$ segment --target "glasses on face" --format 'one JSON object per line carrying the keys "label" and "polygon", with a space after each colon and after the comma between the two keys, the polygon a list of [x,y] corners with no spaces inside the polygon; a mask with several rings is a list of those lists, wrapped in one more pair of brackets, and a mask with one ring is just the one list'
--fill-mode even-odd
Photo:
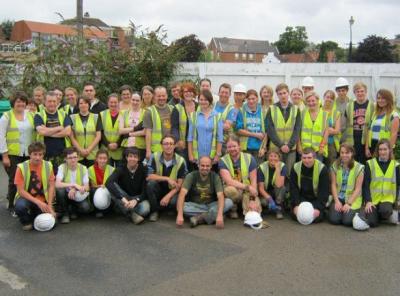
{"label": "glasses on face", "polygon": [[70,160],[76,159],[79,157],[77,156],[68,156],[67,159]]}
{"label": "glasses on face", "polygon": [[175,144],[172,142],[166,142],[162,144],[165,146],[172,146]]}

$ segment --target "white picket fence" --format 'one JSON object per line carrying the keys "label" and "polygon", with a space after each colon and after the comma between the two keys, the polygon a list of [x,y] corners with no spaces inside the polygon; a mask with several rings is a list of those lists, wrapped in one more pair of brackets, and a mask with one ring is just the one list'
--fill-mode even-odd
{"label": "white picket fence", "polygon": [[239,63],[180,63],[178,69],[176,76],[177,80],[190,78],[195,80],[199,78],[209,78],[212,82],[212,88],[214,93],[218,93],[218,86],[226,81],[232,85],[238,83],[242,83],[246,85],[248,89],[252,88],[258,90],[265,84],[275,87],[278,83],[285,82],[291,88],[296,87],[300,87],[304,77],[309,76],[313,77],[316,85],[315,90],[322,95],[324,91],[335,88],[335,82],[338,77],[345,77],[351,85],[360,81],[364,82],[368,86],[369,99],[375,99],[376,92],[381,88],[386,88],[392,91],[396,98],[398,107],[400,104],[400,64],[390,63],[385,64],[349,63],[289,63],[273,64]]}

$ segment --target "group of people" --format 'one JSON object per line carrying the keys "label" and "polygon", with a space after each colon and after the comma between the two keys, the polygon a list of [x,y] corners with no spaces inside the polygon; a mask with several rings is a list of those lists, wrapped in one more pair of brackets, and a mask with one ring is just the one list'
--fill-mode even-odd
{"label": "group of people", "polygon": [[[305,77],[300,88],[291,89],[283,82],[275,87],[276,101],[273,88],[265,85],[258,92],[241,84],[220,84],[217,95],[211,92],[211,81],[207,78],[200,80],[199,91],[193,82],[172,83],[170,87],[171,99],[165,86],[144,86],[140,92],[135,92],[127,85],[122,86],[117,93],[109,94],[106,105],[96,97],[95,84],[86,82],[80,95],[75,88],[45,90],[40,86],[35,88],[31,97],[18,90],[11,99],[12,109],[0,118],[0,151],[5,169],[9,177],[7,199],[10,212],[19,218],[24,230],[32,230],[35,217],[41,213],[50,213],[65,225],[80,215],[93,212],[99,219],[112,210],[124,215],[135,224],[141,224],[147,216],[149,221],[157,221],[161,212],[166,209],[177,209],[176,225],[182,227],[185,217],[189,218],[191,227],[203,224],[215,224],[219,228],[224,227],[224,216],[238,219],[241,213],[273,214],[281,220],[286,212],[298,220],[304,202],[312,205],[312,222],[320,222],[326,214],[330,223],[351,226],[356,216],[372,227],[383,221],[398,223],[398,191],[400,184],[399,167],[393,156],[399,125],[399,116],[396,111],[393,95],[389,90],[380,89],[374,99],[368,99],[367,86],[361,82],[353,84],[354,100],[349,98],[350,85],[344,77],[336,80],[335,91],[327,90],[323,95],[323,101],[314,90],[313,77]],[[106,207],[96,206],[96,194],[100,189],[108,191],[109,202]]]}

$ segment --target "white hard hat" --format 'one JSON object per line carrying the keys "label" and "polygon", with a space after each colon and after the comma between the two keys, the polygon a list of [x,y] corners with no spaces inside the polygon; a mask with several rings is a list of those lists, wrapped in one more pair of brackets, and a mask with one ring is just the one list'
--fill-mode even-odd
{"label": "white hard hat", "polygon": [[342,77],[341,77],[337,79],[335,84],[335,88],[346,87],[344,86],[349,86],[349,84],[347,80],[348,79],[346,79]]}
{"label": "white hard hat", "polygon": [[246,93],[247,91],[247,89],[245,85],[240,83],[238,84],[236,84],[233,89],[234,94],[235,92],[238,93]]}
{"label": "white hard hat", "polygon": [[263,220],[260,214],[261,213],[259,213],[255,211],[250,211],[246,213],[244,220],[244,224],[251,227],[252,229],[256,229],[257,230],[262,228],[262,224]]}
{"label": "white hard hat", "polygon": [[51,230],[54,227],[55,223],[55,219],[53,215],[49,213],[43,213],[39,215],[34,219],[34,227],[37,231],[41,231],[42,232]]}
{"label": "white hard hat", "polygon": [[399,214],[398,210],[393,210],[392,214],[389,218],[389,222],[393,224],[398,225],[399,223]]}
{"label": "white hard hat", "polygon": [[360,214],[356,213],[352,221],[353,227],[356,230],[363,231],[368,229],[371,227],[358,215]]}
{"label": "white hard hat", "polygon": [[104,210],[108,208],[110,206],[111,202],[111,196],[107,188],[103,188],[101,187],[97,189],[94,195],[93,202],[95,207],[100,210]]}
{"label": "white hard hat", "polygon": [[314,79],[312,77],[308,76],[304,78],[302,84],[302,86],[307,87],[314,87]]}
{"label": "white hard hat", "polygon": [[73,199],[77,202],[81,202],[87,198],[89,194],[89,192],[84,192],[83,194],[79,191],[77,191],[75,195],[75,199]]}
{"label": "white hard hat", "polygon": [[314,219],[314,209],[313,205],[309,202],[301,202],[299,206],[298,205],[297,215],[297,219],[299,223],[304,225],[308,225],[312,223]]}

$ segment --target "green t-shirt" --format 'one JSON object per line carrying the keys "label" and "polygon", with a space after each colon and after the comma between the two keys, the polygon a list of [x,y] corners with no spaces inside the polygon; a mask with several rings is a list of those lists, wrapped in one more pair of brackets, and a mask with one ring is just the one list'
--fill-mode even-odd
{"label": "green t-shirt", "polygon": [[201,179],[199,171],[193,171],[186,176],[182,187],[188,190],[187,201],[202,204],[207,204],[217,200],[217,193],[223,193],[223,188],[222,183],[220,177],[216,173],[212,171],[207,178],[208,179],[203,180]]}
{"label": "green t-shirt", "polygon": [[[161,121],[162,132],[162,136],[169,135],[171,132],[171,111],[167,104],[162,108],[156,106],[156,108],[160,117]],[[143,125],[144,128],[153,129],[153,124],[151,116],[151,111],[147,110],[144,116]]]}

